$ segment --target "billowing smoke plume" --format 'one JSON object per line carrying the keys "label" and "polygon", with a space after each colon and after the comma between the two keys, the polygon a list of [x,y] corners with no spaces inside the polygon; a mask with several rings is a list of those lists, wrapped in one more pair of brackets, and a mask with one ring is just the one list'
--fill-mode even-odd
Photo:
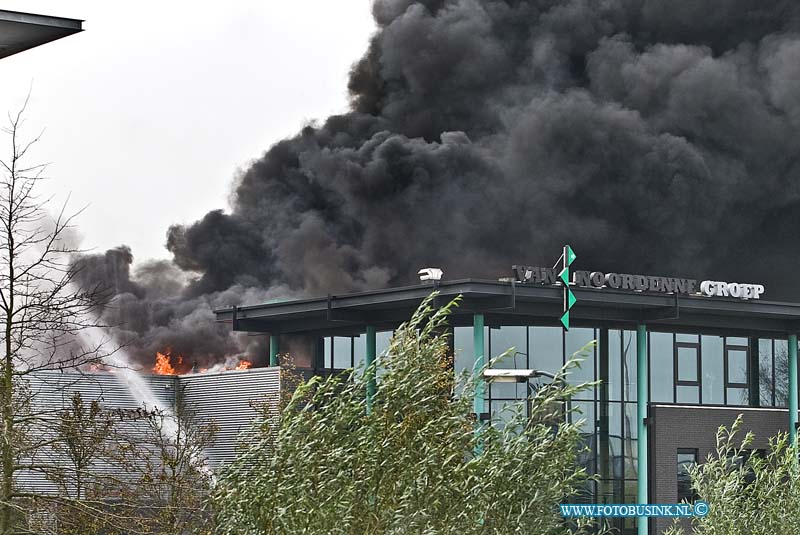
{"label": "billowing smoke plume", "polygon": [[85,285],[99,284],[108,290],[108,299],[103,308],[103,322],[110,327],[115,340],[114,346],[120,346],[147,370],[152,365],[156,352],[168,351],[186,358],[179,371],[208,368],[233,356],[248,356],[256,365],[265,363],[268,347],[264,337],[252,337],[242,333],[232,333],[230,327],[215,323],[213,310],[241,303],[261,303],[292,295],[284,288],[248,287],[233,285],[223,291],[191,297],[187,293],[189,277],[171,263],[163,261],[145,262],[131,274],[132,254],[128,247],[120,247],[99,255],[85,255],[75,262],[79,279]]}
{"label": "billowing smoke plume", "polygon": [[800,287],[792,278],[800,256],[797,234],[800,227],[800,3],[795,0],[526,0],[378,0],[372,9],[379,28],[363,58],[355,64],[350,77],[351,111],[302,130],[296,137],[278,142],[238,178],[230,211],[212,211],[194,225],[170,227],[167,242],[175,263],[144,265],[131,280],[127,250],[92,259],[119,280],[118,314],[130,332],[145,336],[144,346],[185,343],[208,355],[243,350],[242,342],[211,323],[210,307],[276,295],[339,292],[413,282],[419,266],[443,267],[447,278],[503,276],[512,263],[551,264],[566,241],[574,247],[584,268],[767,283],[765,298],[800,298]]}

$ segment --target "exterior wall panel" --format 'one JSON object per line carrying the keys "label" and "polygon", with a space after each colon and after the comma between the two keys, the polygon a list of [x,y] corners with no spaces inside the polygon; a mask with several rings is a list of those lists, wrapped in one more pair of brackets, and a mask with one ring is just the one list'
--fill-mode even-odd
{"label": "exterior wall panel", "polygon": [[[214,421],[219,428],[213,443],[205,452],[211,469],[218,469],[222,464],[231,462],[237,454],[239,434],[250,428],[259,414],[257,407],[262,404],[275,410],[278,406],[280,386],[280,368],[259,368],[250,370],[179,376],[141,375],[162,408],[174,410],[178,388],[183,389],[185,405],[192,411],[199,422]],[[26,377],[30,391],[28,395],[33,411],[54,422],[59,412],[69,407],[74,393],[79,392],[85,405],[96,400],[114,415],[117,408],[128,411],[140,408],[140,402],[132,393],[122,373],[64,373],[56,371],[39,371]],[[58,487],[40,472],[20,471],[17,475],[17,485],[21,488],[40,493],[56,493]],[[68,462],[66,457],[52,449],[43,449],[28,461],[50,463]],[[143,433],[148,422],[120,418],[119,425],[130,434]],[[45,423],[35,430],[38,437],[53,437],[52,425]],[[98,463],[93,469],[98,472],[117,473],[116,467]]]}
{"label": "exterior wall panel", "polygon": [[243,371],[231,371],[218,374],[198,374],[179,377],[179,385],[184,388],[185,403],[194,412],[197,419],[201,421],[213,421],[219,426],[214,444],[207,452],[209,464],[214,470],[222,464],[231,462],[235,458],[237,451],[237,440],[240,434],[247,431],[253,424],[259,414],[258,404],[265,404],[276,411],[279,399],[280,379],[279,368],[260,368]]}
{"label": "exterior wall panel", "polygon": [[[716,451],[716,432],[722,424],[729,427],[740,413],[743,418],[743,424],[738,437],[742,438],[749,430],[755,433],[753,448],[769,450],[769,439],[781,431],[786,432],[788,428],[788,410],[779,408],[713,407],[707,406],[651,405],[650,414],[653,421],[651,432],[650,503],[677,503],[677,452],[679,448],[697,449],[699,462],[702,463],[708,456]],[[672,523],[671,519],[660,518],[650,521],[655,525],[653,533],[660,533]]]}
{"label": "exterior wall panel", "polygon": [[[59,413],[70,406],[72,397],[76,393],[80,393],[85,406],[97,399],[105,409],[136,410],[140,405],[129,389],[122,374],[114,373],[87,373],[51,371],[45,370],[26,375],[32,412],[53,422]],[[172,408],[174,401],[176,378],[169,376],[143,376],[157,399],[167,408]],[[16,478],[17,485],[35,492],[53,494],[57,493],[57,485],[46,478],[43,473],[35,471],[18,471]],[[33,465],[39,462],[46,464],[68,463],[67,457],[52,448],[42,448],[28,459]],[[39,440],[54,437],[52,425],[43,423],[30,433],[35,434]],[[136,432],[138,426],[146,425],[145,423],[126,420],[123,425],[126,431]],[[116,473],[117,469],[106,464],[97,464],[94,469],[99,473]]]}

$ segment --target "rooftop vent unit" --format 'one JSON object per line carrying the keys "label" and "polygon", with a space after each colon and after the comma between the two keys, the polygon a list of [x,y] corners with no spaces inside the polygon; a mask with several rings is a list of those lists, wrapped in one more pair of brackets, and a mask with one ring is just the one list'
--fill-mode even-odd
{"label": "rooftop vent unit", "polygon": [[421,281],[440,281],[443,275],[443,271],[438,268],[424,268],[419,270],[418,274]]}

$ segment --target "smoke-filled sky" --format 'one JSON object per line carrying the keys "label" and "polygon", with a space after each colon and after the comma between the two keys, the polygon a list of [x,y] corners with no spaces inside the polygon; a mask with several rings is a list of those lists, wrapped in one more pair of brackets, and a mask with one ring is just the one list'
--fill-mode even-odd
{"label": "smoke-filled sky", "polygon": [[167,244],[180,268],[203,274],[192,287],[196,294],[220,291],[233,285],[284,285],[314,294],[410,282],[420,265],[440,265],[448,277],[496,276],[514,262],[551,262],[564,242],[572,243],[587,268],[767,282],[771,297],[790,292],[797,246],[800,103],[800,3],[790,0],[733,0],[710,2],[691,0],[483,0],[377,0],[373,10],[379,30],[349,79],[353,110],[276,144],[237,179],[231,211],[212,211],[193,224],[171,227]]}
{"label": "smoke-filled sky", "polygon": [[51,163],[49,187],[62,196],[71,191],[74,206],[90,205],[79,219],[85,246],[102,250],[124,243],[132,247],[136,260],[167,257],[166,228],[177,222],[192,222],[212,208],[225,207],[234,175],[281,137],[293,134],[306,123],[347,109],[347,76],[351,65],[363,51],[374,28],[368,0],[290,0],[237,0],[225,3],[214,0],[140,0],[133,2],[98,0],[3,0],[0,8],[83,19],[85,32],[0,60],[0,117],[20,103],[32,84],[32,100],[28,113],[28,133],[46,132],[33,157]]}
{"label": "smoke-filled sky", "polygon": [[581,268],[765,283],[768,298],[800,298],[794,278],[800,215],[800,3],[793,0],[558,0],[376,0],[372,9],[378,30],[348,77],[351,109],[275,143],[234,179],[231,201],[191,222],[169,227],[167,243],[173,261],[148,265],[129,279],[126,249],[86,259],[88,276],[113,279],[120,291],[118,313],[136,339],[191,344],[196,354],[245,350],[243,339],[209,336],[203,308],[279,296],[348,291],[412,282],[419,266],[442,266],[446,277],[498,277],[514,263],[552,264],[562,244],[569,241],[580,256]]}

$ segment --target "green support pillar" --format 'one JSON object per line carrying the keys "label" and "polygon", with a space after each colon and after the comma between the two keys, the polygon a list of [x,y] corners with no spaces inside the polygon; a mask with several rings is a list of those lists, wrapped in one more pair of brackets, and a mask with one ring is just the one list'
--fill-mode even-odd
{"label": "green support pillar", "polygon": [[[648,438],[647,434],[648,430],[644,420],[647,416],[648,398],[648,373],[647,350],[647,333],[645,324],[638,324],[637,329],[637,419],[638,441],[638,462],[637,503],[645,505],[648,501]],[[637,522],[638,528],[638,535],[648,535],[648,517],[639,517]]]}
{"label": "green support pillar", "polygon": [[796,445],[797,439],[798,405],[798,342],[797,335],[788,335],[788,356],[789,390],[788,394],[789,416],[789,433],[791,445]]}
{"label": "green support pillar", "polygon": [[279,335],[270,335],[270,366],[275,367],[279,365],[279,361],[278,357],[279,351]]}
{"label": "green support pillar", "polygon": [[373,365],[376,359],[376,330],[374,326],[366,326],[366,356],[365,361],[367,373],[369,374],[368,378],[366,395],[367,411],[369,414],[372,410],[373,400],[376,392],[376,371]]}
{"label": "green support pillar", "polygon": [[[609,431],[609,382],[610,374],[609,351],[609,330],[604,328],[599,331],[598,347],[599,365],[598,374],[600,382],[598,387],[599,393],[599,402],[598,410],[599,414],[598,441],[599,448],[598,455],[598,472],[601,478],[599,485],[601,495],[607,496],[611,492],[616,491],[616,486],[610,483],[612,471],[611,466],[611,457],[609,449],[610,440]],[[612,503],[621,503],[621,501],[612,500]]]}
{"label": "green support pillar", "polygon": [[[484,314],[474,314],[473,319],[473,346],[474,362],[473,369],[475,373],[480,373],[485,365],[485,360],[484,349],[485,345],[484,334]],[[476,382],[474,397],[473,409],[476,416],[476,434],[481,426],[480,416],[484,411],[484,395],[485,385],[484,380],[480,379]]]}

